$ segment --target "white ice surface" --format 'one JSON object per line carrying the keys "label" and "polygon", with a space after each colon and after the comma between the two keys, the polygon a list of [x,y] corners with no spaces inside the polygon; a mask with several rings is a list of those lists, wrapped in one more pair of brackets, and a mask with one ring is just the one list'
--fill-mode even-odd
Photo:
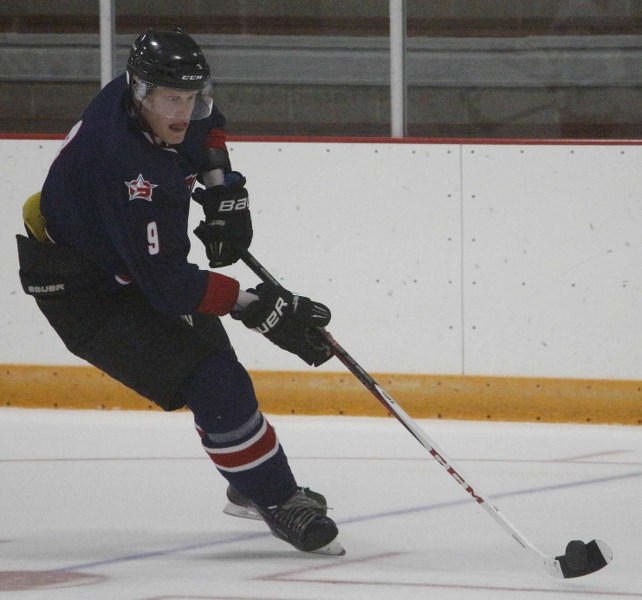
{"label": "white ice surface", "polygon": [[[465,493],[395,419],[334,417],[271,417],[300,483],[326,494],[348,555],[331,558],[300,553],[270,535],[264,524],[223,515],[225,482],[202,451],[189,414],[27,410],[0,407],[0,597],[21,600],[300,600],[511,599],[529,600],[642,598],[642,437],[640,427],[419,421],[426,431],[454,460],[471,482],[494,499],[500,509],[534,545],[551,556],[563,553],[568,540],[603,538],[613,547],[614,561],[603,570],[585,578],[564,580],[553,579]],[[41,585],[70,577],[73,572],[78,578],[49,587]]]}

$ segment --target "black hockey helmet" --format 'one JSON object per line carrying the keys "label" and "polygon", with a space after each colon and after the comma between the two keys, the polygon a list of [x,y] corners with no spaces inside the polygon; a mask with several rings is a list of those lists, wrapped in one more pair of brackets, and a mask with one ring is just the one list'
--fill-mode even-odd
{"label": "black hockey helmet", "polygon": [[134,43],[131,49],[127,65],[127,75],[133,98],[137,104],[164,116],[170,117],[174,116],[178,101],[174,105],[169,101],[155,101],[153,91],[160,87],[169,88],[183,92],[192,92],[191,99],[183,102],[192,104],[190,120],[207,118],[211,113],[213,106],[212,90],[209,65],[197,43],[179,27],[171,31],[156,31],[148,28]]}
{"label": "black hockey helmet", "polygon": [[156,31],[152,29],[148,29],[136,39],[131,49],[127,64],[127,70],[131,78],[136,77],[148,84],[186,90],[202,90],[210,81],[210,69],[202,50],[194,40],[180,28],[176,28],[171,31]]}

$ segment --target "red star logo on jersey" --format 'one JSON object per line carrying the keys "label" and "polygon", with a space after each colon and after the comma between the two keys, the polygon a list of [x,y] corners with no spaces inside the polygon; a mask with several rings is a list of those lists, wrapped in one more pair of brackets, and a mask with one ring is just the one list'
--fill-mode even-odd
{"label": "red star logo on jersey", "polygon": [[140,199],[152,202],[152,191],[157,185],[145,180],[141,173],[138,178],[134,180],[125,183],[128,189],[129,195],[129,200]]}

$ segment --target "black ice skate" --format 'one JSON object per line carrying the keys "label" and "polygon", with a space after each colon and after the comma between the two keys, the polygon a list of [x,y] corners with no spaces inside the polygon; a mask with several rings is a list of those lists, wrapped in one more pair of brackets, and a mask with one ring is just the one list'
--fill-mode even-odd
{"label": "black ice skate", "polygon": [[334,555],[345,555],[345,550],[335,539],[338,534],[337,526],[326,514],[325,500],[323,506],[314,498],[309,496],[310,492],[300,488],[290,499],[278,506],[264,507],[256,505],[256,509],[268,526],[274,536],[289,543],[299,550],[306,552],[311,552]]}
{"label": "black ice skate", "polygon": [[[263,518],[259,513],[253,503],[246,497],[240,493],[237,489],[230,485],[227,489],[227,496],[228,502],[223,509],[223,513],[233,516],[244,518],[259,520],[263,520]],[[325,516],[327,513],[327,503],[324,496],[307,488],[298,487],[298,491],[315,502],[319,511]]]}

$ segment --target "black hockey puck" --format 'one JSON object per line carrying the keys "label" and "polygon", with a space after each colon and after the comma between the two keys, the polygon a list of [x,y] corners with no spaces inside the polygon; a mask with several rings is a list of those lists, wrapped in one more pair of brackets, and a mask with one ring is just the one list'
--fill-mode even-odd
{"label": "black hockey puck", "polygon": [[586,571],[588,566],[589,560],[588,549],[586,544],[579,540],[573,540],[567,544],[565,556],[567,565],[569,570],[576,573],[581,573]]}
{"label": "black hockey puck", "polygon": [[568,543],[565,554],[561,556],[557,556],[562,574],[564,578],[571,578],[584,576],[599,570],[608,564],[612,559],[612,551],[603,540],[593,540],[586,544],[580,540],[575,540]]}

